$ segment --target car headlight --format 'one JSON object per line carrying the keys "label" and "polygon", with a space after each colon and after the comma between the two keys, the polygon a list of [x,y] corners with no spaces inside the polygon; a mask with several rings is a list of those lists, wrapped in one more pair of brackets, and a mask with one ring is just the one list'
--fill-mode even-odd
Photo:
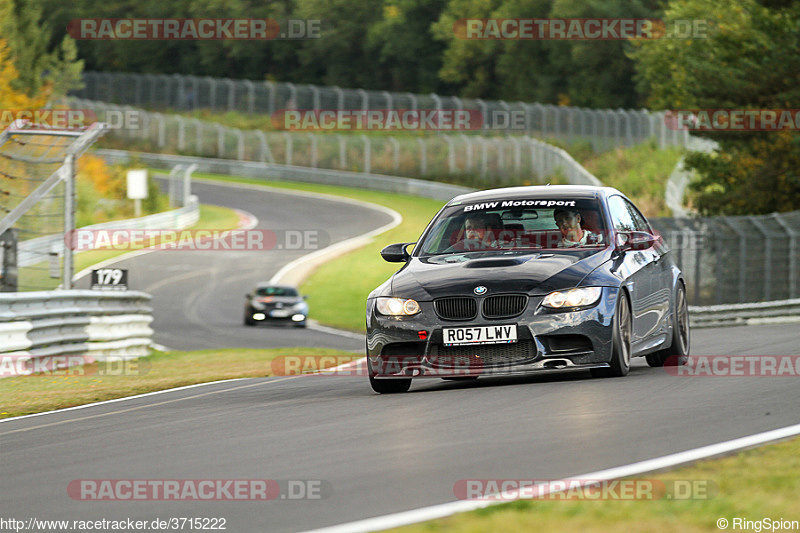
{"label": "car headlight", "polygon": [[305,306],[306,306],[305,302],[299,302],[295,304],[294,304],[291,309],[295,311],[301,311],[305,310]]}
{"label": "car headlight", "polygon": [[263,310],[265,309],[265,305],[263,303],[256,301],[252,301],[251,303],[251,307],[254,309],[259,310]]}
{"label": "car headlight", "polygon": [[381,297],[377,299],[376,305],[377,310],[380,314],[390,316],[410,316],[420,312],[420,306],[415,300],[411,299]]}
{"label": "car headlight", "polygon": [[544,307],[559,309],[589,306],[597,302],[601,296],[602,290],[600,287],[588,287],[584,288],[577,288],[564,291],[556,291],[552,292],[545,297],[542,303]]}

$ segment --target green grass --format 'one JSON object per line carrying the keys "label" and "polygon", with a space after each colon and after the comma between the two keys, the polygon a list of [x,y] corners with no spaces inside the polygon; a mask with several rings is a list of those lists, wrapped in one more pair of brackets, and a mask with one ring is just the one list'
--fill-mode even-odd
{"label": "green grass", "polygon": [[588,501],[548,499],[528,500],[503,504],[392,530],[404,533],[438,532],[457,533],[492,531],[530,531],[651,532],[718,531],[717,520],[724,517],[728,520],[730,530],[743,530],[733,528],[733,517],[743,517],[756,522],[764,518],[794,520],[800,519],[800,439],[782,442],[744,451],[728,457],[703,461],[663,473],[639,476],[635,479],[671,481],[680,480],[700,481],[710,488],[708,496],[682,500],[665,498],[642,500],[608,500]]}
{"label": "green grass", "polygon": [[0,419],[79,405],[194,384],[226,379],[285,375],[285,363],[280,357],[334,355],[339,357],[321,359],[297,358],[299,369],[314,364],[331,366],[363,356],[332,349],[295,347],[268,349],[229,349],[163,353],[157,352],[150,356],[105,366],[94,363],[41,374],[4,378],[0,379]]}
{"label": "green grass", "polygon": [[[18,284],[21,291],[53,290],[61,283],[61,278],[51,278],[49,274],[49,267],[46,261],[29,266],[20,268],[18,274]],[[189,229],[232,229],[238,227],[238,216],[233,210],[219,206],[207,205],[200,205],[200,218],[196,224]],[[128,253],[131,250],[117,250],[99,249],[74,254],[75,273],[103,261]]]}
{"label": "green grass", "polygon": [[437,200],[392,193],[318,184],[278,182],[211,174],[195,173],[195,177],[268,186],[272,187],[329,194],[351,198],[386,206],[400,213],[404,219],[400,225],[374,238],[368,245],[323,264],[301,286],[301,291],[309,296],[310,317],[324,324],[355,331],[365,331],[365,303],[367,295],[376,287],[391,276],[402,265],[384,262],[379,255],[381,249],[392,242],[415,242],[424,228],[444,203]]}
{"label": "green grass", "polygon": [[672,212],[665,206],[665,196],[667,180],[681,156],[682,150],[678,148],[659,149],[653,141],[626,148],[618,148],[602,153],[589,155],[579,158],[572,154],[584,167],[606,185],[616,188],[629,196],[646,217],[670,216]]}

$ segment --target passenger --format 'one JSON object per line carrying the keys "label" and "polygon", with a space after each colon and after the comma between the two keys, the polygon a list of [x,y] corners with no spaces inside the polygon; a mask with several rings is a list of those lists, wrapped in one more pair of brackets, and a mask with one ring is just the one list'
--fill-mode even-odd
{"label": "passenger", "polygon": [[574,247],[598,244],[603,243],[602,235],[593,233],[581,227],[581,215],[577,210],[563,209],[556,209],[553,215],[556,223],[561,233],[562,239],[557,243],[557,247],[562,248]]}

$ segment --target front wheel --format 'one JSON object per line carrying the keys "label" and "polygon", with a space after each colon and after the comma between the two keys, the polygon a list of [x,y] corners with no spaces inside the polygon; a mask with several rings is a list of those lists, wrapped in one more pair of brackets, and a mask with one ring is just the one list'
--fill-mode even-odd
{"label": "front wheel", "polygon": [[680,282],[676,292],[675,307],[672,318],[672,343],[669,348],[646,355],[646,360],[649,366],[653,367],[674,366],[678,366],[686,364],[689,353],[690,343],[690,333],[688,307],[685,288]]}
{"label": "front wheel", "polygon": [[612,356],[609,368],[603,368],[591,369],[592,376],[597,377],[621,377],[625,376],[629,373],[631,356],[631,331],[632,329],[630,307],[624,291],[620,290],[613,322],[612,347]]}
{"label": "front wheel", "polygon": [[369,378],[372,389],[376,392],[382,394],[404,393],[410,389],[412,378],[400,378],[378,379],[371,376]]}

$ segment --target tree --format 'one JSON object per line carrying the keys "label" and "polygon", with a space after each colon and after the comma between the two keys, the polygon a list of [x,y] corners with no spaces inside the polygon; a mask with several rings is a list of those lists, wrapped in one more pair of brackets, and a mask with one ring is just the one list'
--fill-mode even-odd
{"label": "tree", "polygon": [[0,35],[7,43],[19,77],[14,82],[15,88],[33,96],[38,94],[46,87],[56,95],[64,95],[71,89],[81,87],[81,74],[83,62],[77,59],[77,49],[74,41],[69,36],[65,36],[56,45],[51,45],[52,29],[42,22],[42,7],[33,0],[0,0]]}
{"label": "tree", "polygon": [[440,19],[434,26],[437,37],[447,43],[440,75],[444,80],[463,85],[462,93],[466,96],[555,103],[597,107],[637,107],[642,100],[633,83],[633,62],[624,53],[629,44],[620,40],[589,41],[509,40],[466,40],[454,35],[453,24],[461,18],[538,18],[542,19],[581,18],[643,18],[656,16],[655,0],[495,0],[488,2],[477,0],[450,0]]}
{"label": "tree", "polygon": [[[665,14],[666,22],[703,19],[708,21],[707,38],[663,39],[639,43],[631,55],[635,62],[640,91],[650,93],[649,102],[654,108],[679,109],[795,109],[800,107],[800,4],[772,1],[766,6],[754,0],[672,0]],[[714,154],[693,153],[687,159],[687,165],[701,176],[692,186],[694,204],[702,214],[758,214],[796,209],[800,198],[800,137],[795,130],[779,132],[703,132],[697,134],[717,140],[721,148]]]}

